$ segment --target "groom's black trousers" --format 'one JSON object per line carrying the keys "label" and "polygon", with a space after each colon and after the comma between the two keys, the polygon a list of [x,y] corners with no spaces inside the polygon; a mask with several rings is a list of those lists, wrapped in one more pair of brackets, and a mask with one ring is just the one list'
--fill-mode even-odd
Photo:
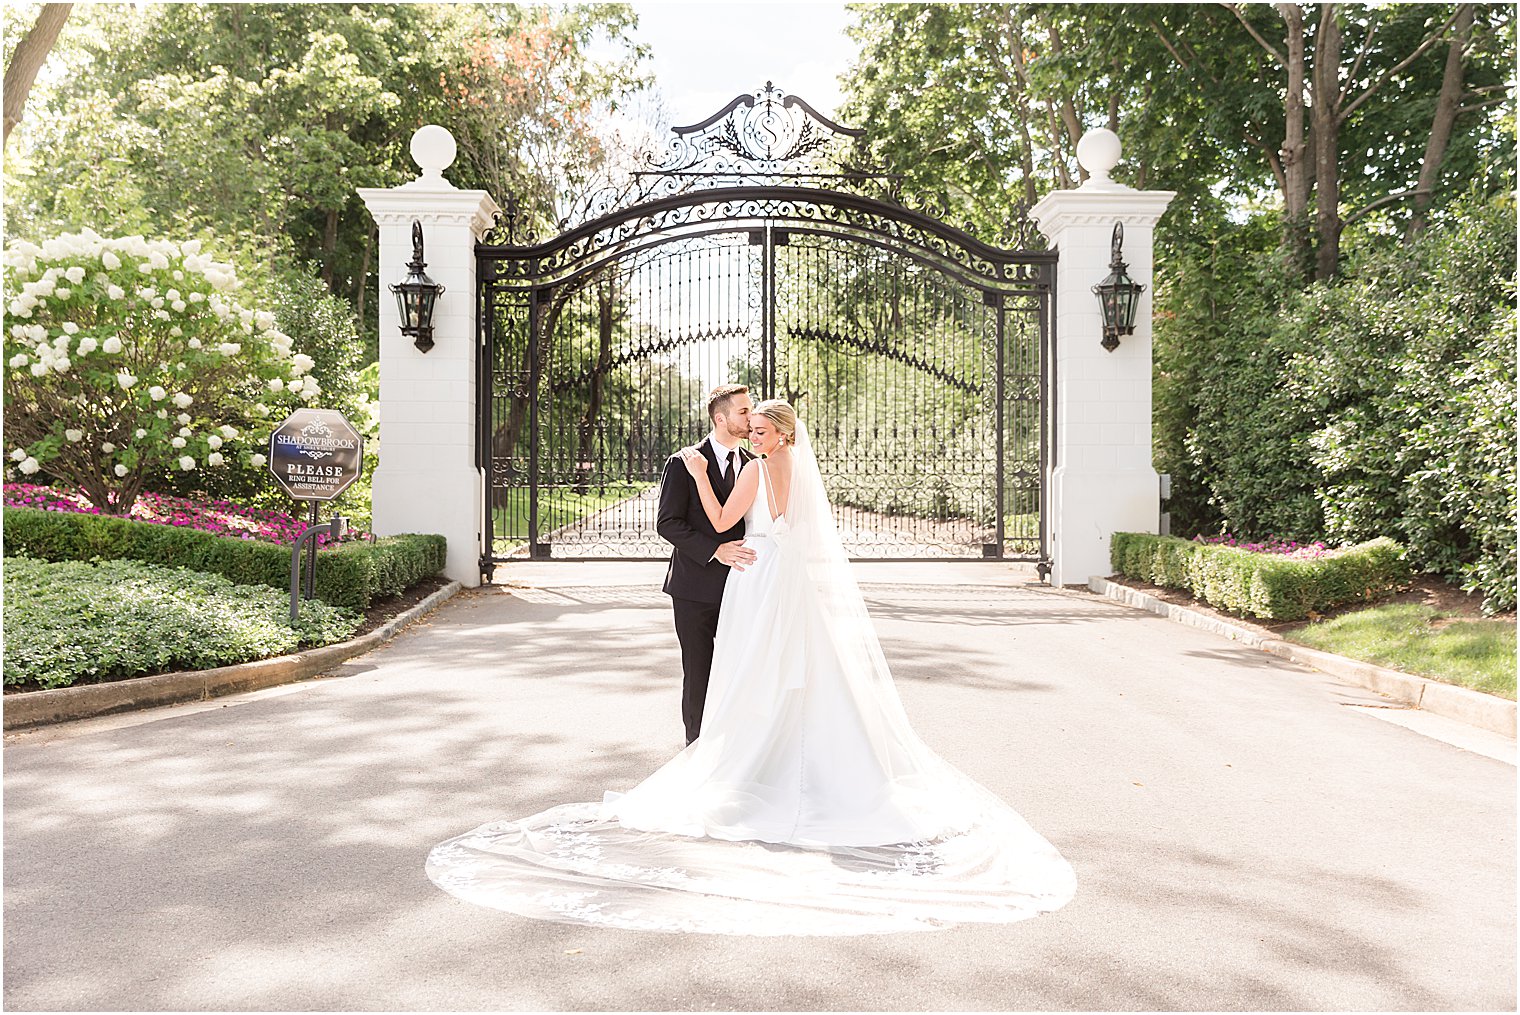
{"label": "groom's black trousers", "polygon": [[702,602],[672,597],[676,633],[681,649],[684,675],[682,701],[682,715],[688,744],[699,736],[714,651],[714,642],[719,620],[720,602]]}

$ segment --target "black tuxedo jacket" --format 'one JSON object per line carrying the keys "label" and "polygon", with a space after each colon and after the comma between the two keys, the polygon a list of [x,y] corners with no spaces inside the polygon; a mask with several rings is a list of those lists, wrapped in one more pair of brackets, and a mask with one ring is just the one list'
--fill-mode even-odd
{"label": "black tuxedo jacket", "polygon": [[[711,558],[720,544],[744,537],[744,524],[742,520],[725,532],[716,532],[703,509],[696,484],[678,453],[667,460],[662,477],[658,504],[657,529],[659,535],[674,546],[663,590],[674,598],[711,603],[721,602],[729,567]],[[720,502],[725,502],[739,471],[725,480],[721,475],[715,450],[709,440],[704,439],[698,447],[708,463],[708,475]],[[738,452],[741,468],[756,457],[741,447]]]}

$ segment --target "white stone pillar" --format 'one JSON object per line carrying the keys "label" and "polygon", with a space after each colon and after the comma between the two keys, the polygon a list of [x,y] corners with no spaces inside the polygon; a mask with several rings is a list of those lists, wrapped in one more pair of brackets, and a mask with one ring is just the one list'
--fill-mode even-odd
{"label": "white stone pillar", "polygon": [[[1152,464],[1152,412],[1151,309],[1154,290],[1153,230],[1175,192],[1136,190],[1111,180],[1109,173],[1120,158],[1120,141],[1110,130],[1098,129],[1085,134],[1076,155],[1091,177],[1077,189],[1049,193],[1030,212],[1059,258],[1054,332],[1055,402],[1054,465],[1046,508],[1050,513],[1051,582],[1056,585],[1086,584],[1090,576],[1110,574],[1110,536],[1119,531],[1158,532],[1159,522],[1159,480]],[[1109,274],[1111,236],[1115,223],[1123,223],[1123,255],[1130,277],[1145,286],[1139,302],[1133,335],[1123,336],[1113,353],[1102,348],[1102,321],[1098,300],[1090,289]]]}
{"label": "white stone pillar", "polygon": [[[362,188],[358,191],[379,229],[380,450],[373,486],[373,527],[376,534],[439,533],[447,538],[446,576],[472,587],[480,584],[479,559],[483,546],[484,480],[475,460],[477,353],[475,243],[490,226],[499,207],[485,191],[456,189],[441,174],[455,159],[456,143],[447,129],[431,124],[414,133],[410,154],[423,171],[417,179],[392,189]],[[424,354],[399,330],[399,313],[389,285],[404,280],[412,254],[411,227],[414,220],[422,224],[427,275],[445,287],[434,313],[434,347]]]}

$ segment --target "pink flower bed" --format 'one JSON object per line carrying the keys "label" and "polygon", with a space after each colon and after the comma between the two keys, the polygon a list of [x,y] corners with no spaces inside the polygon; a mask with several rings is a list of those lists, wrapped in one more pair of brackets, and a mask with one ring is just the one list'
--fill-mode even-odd
{"label": "pink flower bed", "polygon": [[[284,545],[293,544],[307,525],[304,521],[284,513],[247,507],[227,501],[202,502],[152,493],[142,493],[127,516],[137,521],[191,528],[228,538],[253,539]],[[5,483],[2,502],[7,506],[69,513],[100,514],[104,513],[81,493],[22,483]],[[351,528],[347,540],[367,538],[368,534]],[[325,546],[330,540],[323,535],[319,540]]]}
{"label": "pink flower bed", "polygon": [[1252,552],[1270,554],[1299,559],[1314,559],[1330,555],[1335,552],[1323,542],[1302,543],[1269,536],[1263,541],[1242,541],[1229,534],[1207,537],[1195,536],[1192,541],[1207,545],[1224,545]]}

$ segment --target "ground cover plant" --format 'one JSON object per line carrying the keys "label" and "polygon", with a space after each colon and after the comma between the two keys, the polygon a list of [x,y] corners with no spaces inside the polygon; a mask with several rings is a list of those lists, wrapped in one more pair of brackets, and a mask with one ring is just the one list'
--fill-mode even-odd
{"label": "ground cover plant", "polygon": [[3,669],[6,690],[31,690],[107,681],[185,669],[200,669],[251,661],[346,639],[363,620],[359,612],[316,601],[303,602],[297,624],[289,624],[289,597],[272,588],[238,585],[218,575],[127,560],[47,562],[23,558],[4,560],[4,626],[7,632]]}

